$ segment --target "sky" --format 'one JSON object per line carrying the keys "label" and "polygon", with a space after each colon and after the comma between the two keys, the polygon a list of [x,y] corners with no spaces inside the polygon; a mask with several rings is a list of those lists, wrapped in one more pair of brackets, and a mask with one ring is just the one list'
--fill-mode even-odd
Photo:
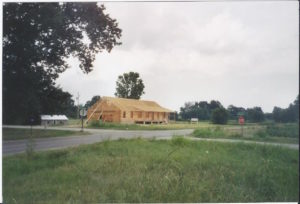
{"label": "sky", "polygon": [[165,107],[178,112],[185,102],[219,100],[225,108],[232,104],[239,107],[250,108],[256,106],[261,106],[264,112],[272,112],[274,106],[285,108],[296,99],[299,91],[299,29],[298,12],[299,6],[297,1],[267,1],[263,2],[251,1],[242,2],[236,1],[232,2],[108,2],[104,3],[107,13],[118,22],[122,30],[121,45],[116,47],[109,53],[105,51],[98,54],[93,64],[95,69],[87,75],[80,70],[78,59],[68,58],[70,68],[60,75],[56,82],[63,90],[71,93],[75,98],[79,92],[79,102],[83,104],[95,95],[106,96],[114,96],[118,76],[130,71],[138,72],[145,85],[145,93],[140,99],[147,100],[153,100]]}

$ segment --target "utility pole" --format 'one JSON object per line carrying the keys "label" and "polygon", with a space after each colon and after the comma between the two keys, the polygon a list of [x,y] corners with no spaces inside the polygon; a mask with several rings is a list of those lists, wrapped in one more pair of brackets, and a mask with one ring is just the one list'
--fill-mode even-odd
{"label": "utility pole", "polygon": [[79,119],[79,110],[80,112],[79,107],[79,96],[80,98],[79,91],[76,98],[77,102],[77,119]]}

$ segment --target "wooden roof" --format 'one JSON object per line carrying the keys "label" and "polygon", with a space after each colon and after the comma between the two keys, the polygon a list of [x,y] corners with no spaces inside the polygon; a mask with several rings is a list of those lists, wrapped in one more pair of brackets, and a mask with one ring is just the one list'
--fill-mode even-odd
{"label": "wooden roof", "polygon": [[134,99],[119,98],[109,97],[103,97],[99,100],[107,100],[109,104],[110,103],[111,103],[116,106],[122,110],[131,111],[136,111],[155,112],[175,112],[171,110],[166,108],[161,107],[159,104],[153,101],[140,100]]}

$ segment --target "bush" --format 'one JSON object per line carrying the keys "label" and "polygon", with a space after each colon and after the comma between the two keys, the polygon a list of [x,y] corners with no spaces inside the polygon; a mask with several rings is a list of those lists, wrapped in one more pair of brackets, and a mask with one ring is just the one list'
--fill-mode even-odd
{"label": "bush", "polygon": [[212,123],[217,124],[226,124],[228,120],[229,115],[226,109],[222,108],[217,108],[212,112],[212,116],[211,119]]}
{"label": "bush", "polygon": [[269,124],[271,125],[267,125],[266,129],[266,133],[271,136],[282,137],[299,138],[299,124]]}

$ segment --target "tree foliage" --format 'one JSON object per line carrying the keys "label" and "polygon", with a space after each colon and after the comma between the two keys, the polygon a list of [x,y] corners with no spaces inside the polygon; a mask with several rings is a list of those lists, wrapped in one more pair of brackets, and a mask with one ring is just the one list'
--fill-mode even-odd
{"label": "tree foliage", "polygon": [[264,114],[261,108],[262,107],[256,107],[252,108],[248,108],[247,111],[247,119],[251,122],[260,122],[264,121]]}
{"label": "tree foliage", "polygon": [[215,108],[212,112],[211,119],[212,123],[217,124],[226,124],[228,120],[229,116],[229,115],[226,109],[224,108]]}
{"label": "tree foliage", "polygon": [[144,90],[145,87],[142,79],[140,78],[139,73],[135,72],[131,72],[127,73],[123,73],[125,74],[119,76],[117,81],[116,82],[116,91],[115,96],[122,98],[140,99],[141,95],[145,93]]}
{"label": "tree foliage", "polygon": [[189,102],[185,103],[183,107],[180,108],[180,115],[183,120],[189,120],[192,118],[197,118],[200,120],[208,120],[211,118],[211,114],[214,109],[223,107],[221,103],[218,101],[213,100],[208,103],[207,101],[193,102]]}
{"label": "tree foliage", "polygon": [[[85,73],[92,71],[96,53],[106,50],[110,52],[113,47],[120,44],[118,41],[121,35],[121,31],[118,27],[118,23],[108,15],[104,13],[105,7],[99,6],[95,3],[5,3],[3,7],[3,119],[4,123],[27,123],[29,117],[39,118],[40,113],[46,114],[52,112],[52,107],[58,107],[62,108],[68,97],[63,97],[68,93],[62,94],[62,90],[54,90],[59,88],[55,86],[55,79],[69,67],[66,60],[70,55],[80,60],[80,68]],[[55,95],[56,100],[49,99],[55,92],[60,94]],[[44,103],[48,101],[50,105]]]}
{"label": "tree foliage", "polygon": [[246,109],[242,107],[237,107],[233,105],[229,105],[227,109],[227,110],[229,114],[229,118],[233,120],[237,120],[240,115],[244,115],[245,117],[246,113]]}
{"label": "tree foliage", "polygon": [[[264,113],[260,107],[255,107],[246,109],[242,107],[237,107],[233,105],[228,105],[227,111],[229,119],[238,121],[239,116],[243,115],[245,119],[251,122],[261,122],[265,120],[265,119],[272,120],[272,119],[276,122],[295,122],[299,121],[299,94],[292,104],[290,104],[288,108],[280,108],[275,106],[272,113]],[[186,102],[183,107],[180,107],[180,118],[183,120],[189,120],[192,118],[197,118],[200,120],[205,120],[212,119],[212,114],[214,110],[219,109],[223,109],[222,104],[218,101],[213,100],[209,103],[205,101],[195,102]],[[222,114],[222,111],[218,110],[216,117]]]}
{"label": "tree foliage", "polygon": [[285,123],[290,122],[294,122],[299,121],[299,95],[298,95],[295,101],[288,106],[290,107],[283,109],[285,108],[274,107],[272,114],[273,114],[273,118],[275,122],[281,122]]}
{"label": "tree foliage", "polygon": [[94,96],[93,96],[91,100],[87,101],[84,106],[85,109],[87,109],[93,105],[102,98],[98,95]]}

